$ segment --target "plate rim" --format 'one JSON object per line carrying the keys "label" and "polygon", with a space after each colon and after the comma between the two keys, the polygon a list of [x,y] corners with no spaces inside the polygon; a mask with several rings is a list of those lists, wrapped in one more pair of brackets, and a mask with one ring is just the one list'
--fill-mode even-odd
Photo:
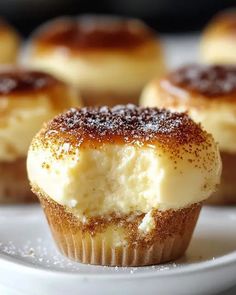
{"label": "plate rim", "polygon": [[[95,279],[97,280],[108,279],[108,278],[117,280],[122,279],[133,279],[142,278],[142,279],[155,277],[176,276],[190,274],[195,273],[201,271],[209,271],[224,267],[230,266],[234,264],[236,265],[236,250],[218,258],[191,264],[170,269],[164,269],[159,271],[154,269],[147,272],[139,273],[140,272],[133,273],[129,272],[123,273],[95,273],[97,274],[91,273],[68,272],[61,270],[55,270],[39,267],[33,264],[28,264],[21,261],[15,261],[13,257],[7,254],[1,253],[0,254],[1,269],[4,265],[16,267],[29,271],[34,272],[34,274],[46,274],[51,276],[60,276],[81,279],[87,278],[88,279]],[[105,267],[103,266],[93,265],[86,265],[93,267]],[[138,267],[126,267],[131,270],[134,268],[140,268]],[[104,266],[109,268],[115,268],[114,266],[110,267],[109,266]],[[165,264],[160,265],[165,267]]]}

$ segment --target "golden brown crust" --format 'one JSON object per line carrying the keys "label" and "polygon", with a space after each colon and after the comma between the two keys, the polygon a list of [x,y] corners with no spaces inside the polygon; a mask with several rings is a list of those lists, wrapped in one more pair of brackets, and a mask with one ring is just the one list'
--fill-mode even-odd
{"label": "golden brown crust", "polygon": [[221,183],[218,190],[206,201],[206,204],[217,205],[236,205],[236,155],[234,154],[229,153],[225,152],[221,152],[222,166],[223,167],[221,179]]}
{"label": "golden brown crust", "polygon": [[0,71],[0,98],[9,95],[13,94],[14,95],[18,95],[38,92],[41,91],[46,91],[51,88],[58,85],[64,85],[64,83],[56,79],[48,74],[37,71],[26,70],[20,69],[8,69],[10,70]]}
{"label": "golden brown crust", "polygon": [[40,31],[35,38],[37,45],[57,47],[64,47],[73,51],[85,52],[97,50],[118,50],[123,51],[136,49],[138,47],[151,41],[155,40],[155,35],[153,31],[142,23],[136,20],[118,18],[91,16],[85,16],[78,18],[66,18],[53,21]]}
{"label": "golden brown crust", "polygon": [[24,157],[11,162],[0,162],[0,204],[25,203],[38,201],[37,200],[34,195],[31,191],[28,181],[26,169],[26,158]]}
{"label": "golden brown crust", "polygon": [[[120,217],[114,214],[109,216],[103,217],[92,218],[83,223],[75,216],[65,208],[44,195],[34,188],[34,191],[39,198],[55,239],[61,251],[70,258],[87,263],[111,265],[121,265],[125,266],[132,265],[144,265],[149,264],[162,263],[176,258],[183,254],[188,245],[201,208],[201,204],[195,204],[189,207],[175,211],[171,210],[165,211],[161,211],[155,210],[153,214],[155,226],[151,232],[145,235],[138,229],[139,224],[144,216],[144,214],[131,215]],[[108,236],[108,231],[111,230],[115,233],[118,230],[124,234],[123,237],[125,244],[121,246],[117,246],[113,245]],[[111,260],[111,253],[106,251],[111,251],[117,254]],[[130,259],[124,257],[124,252],[130,254]],[[147,259],[141,258],[140,256],[144,255],[150,257]],[[134,259],[135,254],[139,253],[138,258]],[[93,246],[95,249],[91,248],[91,239]],[[160,254],[155,256],[155,252]],[[97,257],[95,260],[93,254]]]}
{"label": "golden brown crust", "polygon": [[236,11],[234,10],[228,10],[230,11],[225,11],[220,13],[213,17],[213,18],[208,25],[204,33],[205,38],[207,38],[211,36],[218,37],[219,35],[219,37],[223,36],[227,38],[228,37],[234,39],[236,35]]}
{"label": "golden brown crust", "polygon": [[[120,105],[112,108],[105,107],[84,108],[78,109],[74,108],[56,117],[51,121],[47,125],[37,136],[44,145],[49,147],[53,144],[60,146],[64,143],[70,144],[72,149],[84,146],[91,146],[95,147],[105,143],[126,143],[135,144],[139,146],[145,144],[158,144],[171,151],[177,151],[180,146],[186,146],[188,143],[189,153],[192,149],[191,144],[199,145],[202,144],[202,147],[210,143],[208,134],[202,130],[200,126],[192,121],[185,113],[173,113],[163,109],[153,108],[143,108],[132,105],[128,105],[124,106]],[[32,145],[32,147],[37,146],[37,139]]]}
{"label": "golden brown crust", "polygon": [[209,65],[189,64],[178,69],[170,73],[166,78],[169,82],[175,86],[187,91],[202,95],[207,99],[220,99],[221,97],[224,99],[228,98],[236,102],[236,66],[230,65]]}

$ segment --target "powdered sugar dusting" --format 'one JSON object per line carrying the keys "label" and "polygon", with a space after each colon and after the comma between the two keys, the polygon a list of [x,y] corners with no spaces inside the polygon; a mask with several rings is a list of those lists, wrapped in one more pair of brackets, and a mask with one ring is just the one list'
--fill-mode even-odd
{"label": "powdered sugar dusting", "polygon": [[59,139],[61,143],[66,142],[77,146],[87,142],[108,142],[112,143],[118,141],[137,144],[158,142],[164,146],[174,149],[179,145],[191,143],[201,143],[206,141],[206,133],[184,113],[173,113],[163,109],[153,108],[143,108],[132,105],[122,105],[111,108],[104,107],[85,108],[79,109],[73,108],[51,121],[41,135],[41,138],[52,140]]}

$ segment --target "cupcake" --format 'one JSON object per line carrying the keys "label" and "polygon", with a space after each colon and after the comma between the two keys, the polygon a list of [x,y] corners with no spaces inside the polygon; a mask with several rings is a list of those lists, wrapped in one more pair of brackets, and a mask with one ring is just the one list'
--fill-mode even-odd
{"label": "cupcake", "polygon": [[173,113],[155,108],[140,108],[133,105],[110,107],[73,108],[56,117],[43,128],[34,138],[29,149],[27,161],[28,174],[32,189],[41,202],[54,238],[61,252],[71,259],[84,263],[115,266],[137,266],[155,264],[171,261],[183,255],[189,243],[201,208],[201,204],[214,190],[220,179],[221,163],[217,147],[211,135],[204,131],[185,114]]}
{"label": "cupcake", "polygon": [[28,66],[48,72],[67,82],[72,84],[79,88],[85,104],[90,105],[114,105],[119,103],[138,102],[138,98],[143,87],[152,77],[161,75],[164,71],[164,63],[161,45],[156,35],[152,30],[139,20],[100,16],[84,16],[79,18],[61,18],[53,21],[41,27],[32,38],[28,52],[25,57],[25,62]]}
{"label": "cupcake", "polygon": [[203,33],[201,44],[201,53],[203,61],[210,63],[225,64],[236,64],[236,10],[230,10],[222,12],[214,17],[207,26]]}
{"label": "cupcake", "polygon": [[78,105],[77,97],[75,91],[50,75],[38,72],[19,69],[10,69],[0,72],[0,172],[1,176],[0,181],[0,203],[4,203],[27,202],[36,199],[30,189],[27,178],[26,165],[26,156],[31,141],[36,132],[40,129],[43,122],[50,119],[65,109],[74,105]]}
{"label": "cupcake", "polygon": [[207,66],[193,64],[184,66],[172,72],[164,78],[154,80],[145,88],[141,97],[141,105],[146,106],[151,106],[164,107],[174,111],[187,111],[191,118],[197,122],[201,122],[204,129],[211,133],[219,144],[223,165],[221,184],[217,192],[207,201],[213,204],[236,204],[236,66],[223,65]]}
{"label": "cupcake", "polygon": [[14,64],[17,60],[20,47],[20,39],[19,35],[15,30],[14,28],[10,26],[7,22],[2,19],[0,19],[0,64]]}

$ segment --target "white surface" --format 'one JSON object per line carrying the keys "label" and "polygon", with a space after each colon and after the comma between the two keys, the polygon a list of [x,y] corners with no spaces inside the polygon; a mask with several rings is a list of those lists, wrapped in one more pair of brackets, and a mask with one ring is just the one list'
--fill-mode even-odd
{"label": "white surface", "polygon": [[[66,259],[59,254],[51,238],[45,219],[39,206],[21,206],[17,207],[0,207],[0,295],[83,295],[128,295],[187,294],[211,294],[231,288],[236,282],[236,208],[203,208],[193,239],[185,257],[174,263],[159,266],[134,268],[114,268],[84,265],[72,262]],[[197,60],[198,56],[197,37],[188,36],[180,37],[164,37],[167,61],[170,67],[175,67],[185,62],[193,62]],[[236,288],[220,294],[229,295],[236,294]]]}
{"label": "white surface", "polygon": [[27,295],[63,295],[67,293],[72,294],[94,294],[99,295],[114,294],[134,294],[138,295],[145,294],[210,294],[230,288],[236,282],[236,209],[226,208],[204,208],[200,217],[194,237],[185,256],[176,262],[159,266],[123,268],[113,267],[104,267],[84,265],[70,261],[59,254],[52,240],[43,214],[39,206],[11,207],[0,208],[0,231],[1,235],[0,254],[0,285],[4,286],[17,293],[0,293],[8,295],[22,294]]}
{"label": "white surface", "polygon": [[167,35],[163,36],[164,50],[167,64],[169,68],[175,68],[186,63],[193,63],[200,62],[199,44],[200,38],[198,34],[193,35],[193,34],[189,35],[188,34],[184,35],[173,35],[175,36]]}

